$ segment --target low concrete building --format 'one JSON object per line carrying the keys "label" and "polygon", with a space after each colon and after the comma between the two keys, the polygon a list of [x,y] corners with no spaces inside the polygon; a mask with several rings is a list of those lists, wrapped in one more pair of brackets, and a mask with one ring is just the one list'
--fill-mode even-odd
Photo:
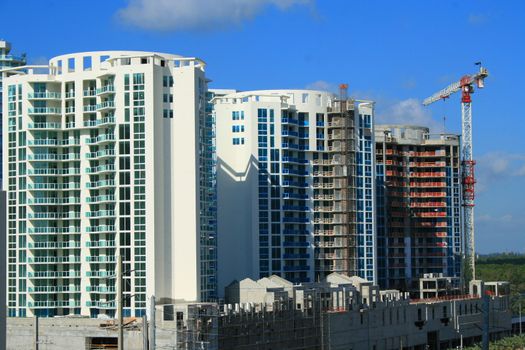
{"label": "low concrete building", "polygon": [[[248,279],[233,283],[227,288],[228,304],[178,302],[174,304],[156,306],[155,325],[144,326],[142,319],[126,318],[125,337],[126,349],[139,350],[149,341],[150,349],[265,349],[299,349],[310,350],[329,349],[334,350],[447,349],[461,344],[468,345],[481,340],[484,314],[488,314],[488,332],[492,340],[511,334],[511,320],[508,282],[472,281],[469,295],[450,295],[419,299],[410,299],[409,295],[395,290],[383,290],[360,278],[331,273],[324,281],[294,285],[280,277],[272,276],[255,281]],[[67,317],[42,319],[36,328],[35,319],[8,319],[8,349],[34,349],[35,342],[41,344],[40,349],[101,349],[110,349],[116,345],[117,334],[114,320],[99,320]],[[147,328],[154,329],[154,338],[148,335]]]}

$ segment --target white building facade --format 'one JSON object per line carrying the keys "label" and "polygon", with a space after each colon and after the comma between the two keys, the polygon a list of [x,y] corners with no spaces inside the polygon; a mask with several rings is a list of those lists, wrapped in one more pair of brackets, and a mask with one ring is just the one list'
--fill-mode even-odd
{"label": "white building facade", "polygon": [[204,301],[216,298],[216,241],[213,126],[206,111],[207,81],[202,60],[161,53],[108,51],[71,54],[52,58],[48,66],[29,67],[4,73],[3,168],[5,176],[3,187],[8,193],[8,307],[10,316],[49,316],[71,314],[96,316],[100,314],[115,315],[115,268],[117,255],[123,256],[125,304],[124,315],[140,316],[145,313],[150,295],[162,300],[180,299]]}
{"label": "white building facade", "polygon": [[350,275],[356,274],[375,282],[375,221],[373,213],[375,192],[374,175],[373,103],[338,99],[331,93],[307,90],[269,90],[233,93],[214,97],[214,113],[217,126],[217,160],[219,292],[235,279],[264,277],[275,274],[294,282],[310,282],[321,279],[334,271]]}

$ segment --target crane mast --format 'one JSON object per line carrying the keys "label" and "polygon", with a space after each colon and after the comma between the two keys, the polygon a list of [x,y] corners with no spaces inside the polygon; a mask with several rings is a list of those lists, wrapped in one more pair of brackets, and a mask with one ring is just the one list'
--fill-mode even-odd
{"label": "crane mast", "polygon": [[466,75],[459,80],[424,100],[422,104],[426,106],[438,101],[448,98],[452,94],[461,90],[462,96],[461,102],[462,130],[461,157],[462,155],[462,177],[463,197],[464,219],[464,231],[465,251],[471,271],[473,281],[476,277],[475,264],[474,213],[474,207],[475,191],[474,186],[476,182],[474,170],[475,162],[473,158],[472,145],[472,102],[471,95],[474,91],[474,84],[479,88],[484,88],[484,80],[488,75],[488,71],[480,65],[479,72],[472,75]]}

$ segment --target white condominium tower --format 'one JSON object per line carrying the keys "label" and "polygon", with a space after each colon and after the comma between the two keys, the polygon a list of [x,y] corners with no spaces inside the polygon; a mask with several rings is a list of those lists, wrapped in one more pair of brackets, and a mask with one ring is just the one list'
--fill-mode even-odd
{"label": "white condominium tower", "polygon": [[351,275],[357,275],[375,282],[375,261],[374,176],[373,103],[341,99],[327,92],[304,90],[243,91],[214,97],[214,110],[217,127],[217,160],[219,291],[234,280],[247,277],[258,278],[275,274],[294,282],[316,281],[335,271]]}
{"label": "white condominium tower", "polygon": [[[0,40],[0,70],[25,65],[26,61],[25,55],[19,56],[12,55],[10,52],[11,50],[11,45],[8,41]],[[2,91],[3,93],[2,84],[2,74],[0,74],[0,119],[2,119]],[[0,185],[3,179],[2,174],[0,169]],[[2,149],[0,149],[0,166],[1,168],[1,159]],[[0,141],[1,139],[1,133],[0,135]]]}
{"label": "white condominium tower", "polygon": [[108,51],[71,54],[52,58],[47,66],[29,66],[4,73],[4,188],[8,193],[8,306],[10,316],[47,316],[77,314],[95,316],[100,314],[115,315],[115,279],[116,257],[121,254],[123,261],[125,302],[123,314],[137,316],[144,314],[150,297],[154,295],[160,302],[181,299],[202,301],[216,298],[215,215],[213,125],[207,122],[206,105],[207,81],[202,60],[173,55],[147,52]]}

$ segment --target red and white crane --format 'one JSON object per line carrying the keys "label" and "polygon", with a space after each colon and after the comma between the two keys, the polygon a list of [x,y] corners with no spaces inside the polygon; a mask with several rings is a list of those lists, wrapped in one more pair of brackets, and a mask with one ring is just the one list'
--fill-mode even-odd
{"label": "red and white crane", "polygon": [[480,62],[478,62],[479,68],[479,72],[471,75],[465,75],[459,81],[452,84],[423,101],[423,105],[427,106],[437,101],[445,99],[454,93],[460,91],[462,92],[461,106],[462,114],[462,141],[461,145],[462,167],[463,200],[464,216],[464,234],[466,246],[466,254],[472,273],[472,279],[475,279],[475,252],[474,229],[474,204],[475,192],[474,188],[475,182],[474,169],[475,161],[473,160],[472,143],[472,102],[471,95],[474,91],[474,84],[479,88],[484,88],[484,80],[488,75],[488,70],[482,67]]}

